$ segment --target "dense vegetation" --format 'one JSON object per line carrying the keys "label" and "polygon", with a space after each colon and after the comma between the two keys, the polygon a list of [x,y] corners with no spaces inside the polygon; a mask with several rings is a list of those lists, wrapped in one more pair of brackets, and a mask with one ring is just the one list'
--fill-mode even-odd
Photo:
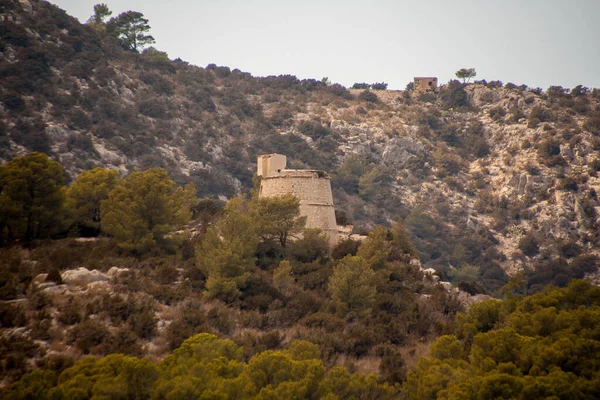
{"label": "dense vegetation", "polygon": [[268,398],[321,399],[364,398],[373,399],[402,398],[411,399],[570,398],[583,399],[600,397],[600,367],[597,355],[600,350],[600,289],[582,281],[574,281],[565,289],[550,288],[528,298],[509,297],[506,301],[492,300],[474,305],[467,314],[459,314],[454,335],[441,336],[431,347],[431,357],[421,359],[416,369],[409,372],[403,385],[389,385],[372,375],[352,374],[342,367],[326,368],[319,347],[306,341],[293,341],[283,350],[258,352],[245,362],[242,348],[232,341],[204,333],[193,336],[157,365],[145,359],[116,354],[101,358],[86,357],[59,373],[51,369],[38,370],[24,376],[4,393],[6,399],[119,398],[159,399],[180,398]]}
{"label": "dense vegetation", "polygon": [[218,339],[215,335],[199,334],[188,339],[177,349],[156,366],[146,359],[117,355],[113,355],[102,358],[90,357],[83,358],[73,366],[58,374],[51,370],[39,370],[25,376],[6,393],[6,399],[89,399],[93,398],[156,399],[210,398],[229,399],[301,399],[316,398],[339,399],[359,398],[372,399],[393,399],[397,391],[393,386],[379,383],[374,375],[350,374],[343,366],[325,370],[318,346],[305,341],[294,341],[285,350],[260,352],[245,363],[242,348],[230,340]]}
{"label": "dense vegetation", "polygon": [[410,371],[403,387],[408,399],[490,399],[494,398],[535,399],[543,398],[572,399],[591,399],[600,397],[600,361],[598,357],[600,350],[600,289],[586,282],[575,280],[563,289],[550,287],[533,296],[502,301],[492,300],[474,305],[467,315],[458,315],[455,335],[441,336],[431,347],[431,357],[422,359],[415,371]]}
{"label": "dense vegetation", "polygon": [[[451,330],[454,314],[462,308],[454,293],[448,292],[409,261],[418,255],[400,221],[391,228],[376,227],[361,243],[347,238],[330,250],[328,238],[317,229],[304,229],[305,218],[299,215],[299,200],[291,195],[275,198],[232,198],[224,207],[216,202],[196,199],[193,186],[177,187],[164,170],[157,168],[134,172],[121,179],[111,170],[98,168],[79,174],[70,187],[64,186],[62,166],[41,153],[31,153],[0,166],[0,218],[4,248],[0,248],[1,301],[1,316],[5,327],[14,329],[2,336],[3,374],[11,381],[31,369],[30,361],[62,371],[84,354],[104,355],[118,352],[139,357],[151,342],[158,356],[173,350],[191,335],[205,331],[221,334],[244,346],[245,360],[264,349],[276,349],[293,339],[306,340],[319,345],[325,366],[350,365],[363,359],[373,360],[368,372],[378,372],[391,384],[402,381],[405,371],[401,352]],[[71,278],[76,267],[85,268],[81,278]],[[89,238],[71,238],[85,232]],[[96,278],[107,282],[98,287]],[[67,344],[75,351],[66,351]]]}

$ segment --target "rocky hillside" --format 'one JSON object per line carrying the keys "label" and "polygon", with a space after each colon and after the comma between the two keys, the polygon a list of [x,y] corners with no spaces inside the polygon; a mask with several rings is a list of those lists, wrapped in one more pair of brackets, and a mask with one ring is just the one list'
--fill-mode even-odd
{"label": "rocky hillside", "polygon": [[87,27],[54,6],[39,0],[6,0],[0,7],[0,162],[30,151],[42,151],[60,161],[72,178],[84,170],[100,166],[118,169],[122,174],[160,165],[180,184],[193,182],[200,197],[225,199],[251,189],[257,154],[278,152],[287,155],[292,168],[315,168],[330,171],[340,224],[353,224],[356,232],[402,219],[419,250],[422,263],[450,276],[475,275],[482,286],[471,290],[494,292],[507,282],[507,273],[523,271],[529,290],[547,283],[564,284],[572,278],[596,271],[598,242],[598,197],[600,161],[600,92],[579,86],[570,90],[554,86],[545,91],[507,83],[483,81],[466,85],[454,81],[442,86],[438,93],[416,94],[411,91],[361,91],[312,79],[300,80],[290,75],[259,77],[211,64],[203,69],[150,48],[141,54],[124,51],[115,38]]}

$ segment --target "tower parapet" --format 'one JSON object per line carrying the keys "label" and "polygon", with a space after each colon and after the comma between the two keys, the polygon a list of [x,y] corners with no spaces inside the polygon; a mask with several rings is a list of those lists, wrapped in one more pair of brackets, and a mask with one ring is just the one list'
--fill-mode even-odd
{"label": "tower parapet", "polygon": [[291,194],[297,197],[300,201],[300,214],[306,217],[306,228],[318,228],[328,235],[331,246],[338,242],[338,233],[335,215],[335,211],[329,175],[323,171],[315,170],[297,170],[285,169],[287,160],[284,155],[276,154],[258,156],[257,174],[262,177],[259,192],[259,197],[276,197]]}

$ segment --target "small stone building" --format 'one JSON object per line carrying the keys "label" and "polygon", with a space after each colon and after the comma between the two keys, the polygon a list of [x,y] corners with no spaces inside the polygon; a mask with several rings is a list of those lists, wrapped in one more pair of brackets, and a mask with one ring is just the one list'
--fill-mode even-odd
{"label": "small stone building", "polygon": [[415,92],[425,92],[430,91],[435,92],[437,89],[438,81],[437,77],[414,77],[414,88]]}
{"label": "small stone building", "polygon": [[328,235],[332,246],[338,242],[338,231],[335,216],[335,211],[329,175],[323,171],[313,170],[295,170],[285,169],[287,160],[286,156],[278,154],[259,155],[257,161],[257,174],[261,179],[259,197],[273,197],[291,194],[297,197],[300,201],[300,212],[302,216],[306,216],[306,228],[318,228]]}

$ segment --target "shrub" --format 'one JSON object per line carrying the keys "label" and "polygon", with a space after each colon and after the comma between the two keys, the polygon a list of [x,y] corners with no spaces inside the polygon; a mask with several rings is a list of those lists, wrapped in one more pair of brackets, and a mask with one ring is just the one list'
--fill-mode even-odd
{"label": "shrub", "polygon": [[537,147],[537,150],[540,161],[549,166],[563,165],[566,162],[560,154],[560,144],[558,140],[554,138],[549,138],[540,142]]}
{"label": "shrub", "polygon": [[576,277],[583,278],[585,273],[591,273],[596,272],[600,265],[600,261],[596,255],[590,254],[580,254],[575,257],[572,261],[570,267]]}
{"label": "shrub", "polygon": [[583,124],[583,129],[595,135],[600,135],[600,111],[599,113],[598,111],[593,114],[589,116]]}
{"label": "shrub", "polygon": [[105,325],[94,319],[88,319],[74,326],[67,334],[67,342],[72,344],[73,343],[80,348],[83,353],[87,354],[91,352],[93,348],[101,344],[105,339],[109,337],[109,332]]}
{"label": "shrub", "polygon": [[519,249],[527,256],[531,257],[539,254],[539,247],[538,242],[534,234],[530,233],[521,238],[519,242]]}
{"label": "shrub", "polygon": [[541,106],[534,106],[531,111],[528,118],[528,127],[533,128],[537,127],[541,122],[545,122],[553,120],[553,116],[551,112],[547,109]]}
{"label": "shrub", "polygon": [[358,249],[360,246],[360,242],[349,238],[339,241],[333,249],[331,255],[334,260],[339,260],[349,255],[354,256],[357,254]]}
{"label": "shrub", "polygon": [[331,130],[326,126],[322,125],[320,121],[304,121],[298,125],[298,129],[299,131],[315,140],[327,136],[331,134]]}
{"label": "shrub", "polygon": [[381,82],[377,83],[373,83],[371,86],[372,89],[375,90],[387,90],[388,84],[384,82]]}
{"label": "shrub", "polygon": [[2,328],[9,328],[21,326],[25,326],[27,319],[25,314],[25,310],[20,305],[16,304],[6,303],[2,302],[0,305],[0,320]]}
{"label": "shrub", "polygon": [[489,109],[488,113],[492,120],[497,121],[502,119],[506,115],[506,111],[502,106],[498,105]]}
{"label": "shrub", "polygon": [[570,241],[565,241],[559,244],[558,249],[561,256],[568,259],[573,258],[579,256],[582,250],[578,243],[574,240],[568,240]]}
{"label": "shrub", "polygon": [[372,103],[376,103],[378,102],[378,98],[376,94],[370,91],[366,90],[365,90],[358,95],[358,99],[359,99],[366,102]]}
{"label": "shrub", "polygon": [[352,89],[360,89],[367,90],[371,88],[371,85],[367,83],[354,83],[354,86],[353,84]]}
{"label": "shrub", "polygon": [[159,100],[152,98],[143,100],[138,104],[139,112],[144,115],[154,118],[166,118],[167,116],[166,104]]}
{"label": "shrub", "polygon": [[440,96],[442,100],[442,107],[445,109],[458,108],[465,107],[469,106],[468,97],[463,84],[456,80],[451,80],[440,93]]}

